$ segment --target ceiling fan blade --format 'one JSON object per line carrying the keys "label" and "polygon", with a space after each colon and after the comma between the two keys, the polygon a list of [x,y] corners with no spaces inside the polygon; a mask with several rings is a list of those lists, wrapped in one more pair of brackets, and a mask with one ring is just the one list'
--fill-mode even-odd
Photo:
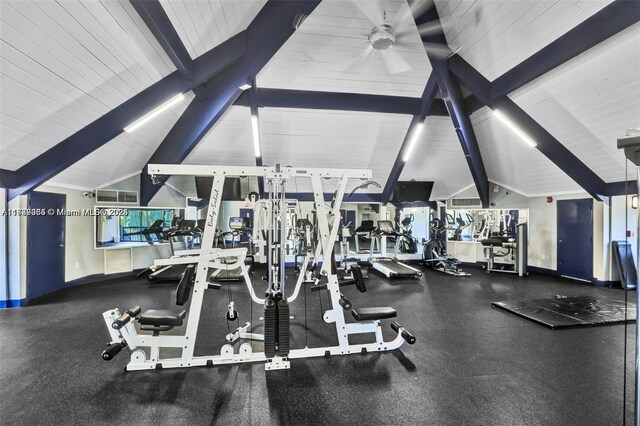
{"label": "ceiling fan blade", "polygon": [[366,19],[373,27],[382,23],[384,19],[383,13],[381,9],[381,5],[378,1],[366,0],[348,0],[354,6],[357,17]]}
{"label": "ceiling fan blade", "polygon": [[412,68],[406,60],[402,56],[398,51],[394,51],[393,47],[382,52],[382,58],[385,65],[390,74],[397,74],[411,70]]}
{"label": "ceiling fan blade", "polygon": [[372,55],[374,49],[370,45],[364,49],[362,53],[357,56],[351,63],[345,67],[343,71],[350,74],[357,74],[361,72],[370,56]]}

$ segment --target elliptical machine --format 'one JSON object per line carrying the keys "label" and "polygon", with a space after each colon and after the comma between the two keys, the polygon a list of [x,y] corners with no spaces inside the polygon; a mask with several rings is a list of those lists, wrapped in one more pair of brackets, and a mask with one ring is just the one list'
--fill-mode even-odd
{"label": "elliptical machine", "polygon": [[472,274],[462,271],[459,267],[461,263],[459,260],[451,256],[446,253],[446,237],[449,226],[437,218],[433,218],[431,222],[430,233],[430,239],[425,245],[423,251],[423,263],[431,267],[435,270],[455,276],[469,276]]}
{"label": "elliptical machine", "polygon": [[412,236],[412,231],[414,219],[413,213],[410,213],[401,220],[399,215],[395,218],[398,235],[396,242],[397,246],[396,248],[397,252],[401,253],[414,254],[418,252],[418,242],[416,238]]}

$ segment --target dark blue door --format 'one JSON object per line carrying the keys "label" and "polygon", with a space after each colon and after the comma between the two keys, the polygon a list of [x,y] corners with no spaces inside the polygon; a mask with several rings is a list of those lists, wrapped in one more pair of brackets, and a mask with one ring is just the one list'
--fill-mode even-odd
{"label": "dark blue door", "polygon": [[47,211],[53,214],[27,216],[27,299],[47,294],[65,287],[65,216],[60,212],[66,208],[66,195],[41,192],[32,192],[28,197],[28,208],[36,212]]}
{"label": "dark blue door", "polygon": [[593,232],[592,199],[577,199],[575,200],[558,200],[557,205],[557,264],[558,272],[563,276],[593,281]]}

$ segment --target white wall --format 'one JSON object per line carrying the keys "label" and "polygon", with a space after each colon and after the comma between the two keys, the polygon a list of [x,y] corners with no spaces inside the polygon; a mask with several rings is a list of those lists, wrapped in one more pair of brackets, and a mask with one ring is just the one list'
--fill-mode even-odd
{"label": "white wall", "polygon": [[[18,300],[26,298],[26,240],[26,216],[9,216],[7,232],[8,230],[8,291],[6,295],[6,300]],[[27,203],[27,196],[19,196],[8,202],[8,209],[15,210],[26,209]]]}

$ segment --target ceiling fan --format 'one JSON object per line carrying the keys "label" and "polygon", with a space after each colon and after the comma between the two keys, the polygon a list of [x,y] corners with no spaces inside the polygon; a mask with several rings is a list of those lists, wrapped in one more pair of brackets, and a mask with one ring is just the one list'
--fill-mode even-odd
{"label": "ceiling fan", "polygon": [[[410,70],[411,66],[394,47],[412,46],[408,39],[415,33],[415,25],[414,16],[419,16],[430,8],[435,6],[432,0],[410,0],[409,3],[401,2],[398,10],[391,19],[387,11],[389,4],[388,0],[373,1],[369,0],[350,0],[351,4],[355,6],[359,15],[365,18],[373,28],[367,33],[362,33],[362,37],[366,39],[364,50],[345,68],[345,72],[352,73],[359,73],[371,58],[379,57],[390,74],[397,74]],[[423,43],[426,50],[438,57],[446,57],[454,54],[446,44],[432,43]],[[443,32],[439,21],[431,21],[418,26],[417,31],[421,36],[436,35]]]}

